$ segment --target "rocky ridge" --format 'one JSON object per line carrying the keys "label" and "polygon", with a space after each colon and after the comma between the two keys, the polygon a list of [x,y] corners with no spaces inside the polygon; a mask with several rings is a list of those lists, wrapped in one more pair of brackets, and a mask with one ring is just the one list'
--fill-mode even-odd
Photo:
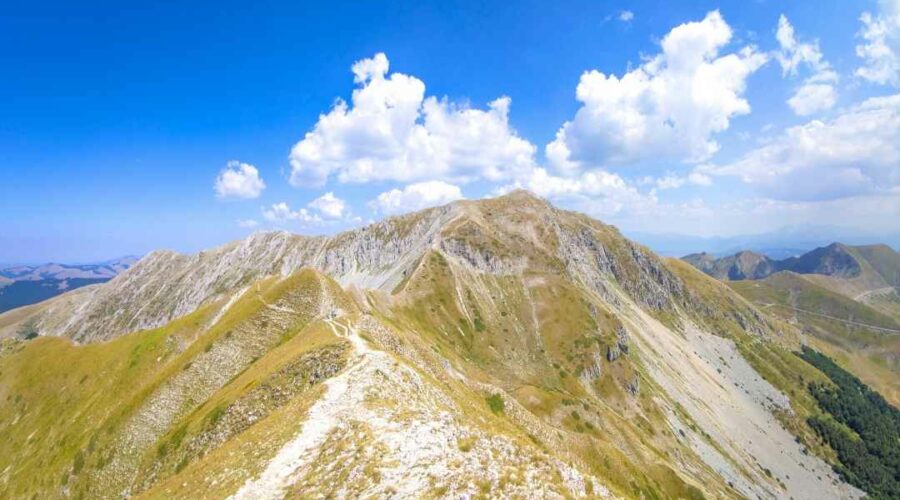
{"label": "rocky ridge", "polygon": [[[839,481],[824,460],[809,452],[808,401],[796,396],[818,375],[787,350],[802,342],[801,333],[766,316],[725,286],[682,263],[662,259],[609,226],[578,213],[558,209],[524,191],[493,199],[461,202],[396,218],[331,237],[308,238],[284,233],[264,233],[192,256],[157,251],[105,286],[66,295],[33,309],[0,317],[0,328],[13,329],[18,321],[34,321],[43,336],[13,343],[0,357],[0,425],[0,495],[188,498],[200,491],[211,497],[278,498],[285,495],[358,496],[543,496],[553,498],[596,496],[641,497],[856,497],[861,493]],[[32,368],[50,352],[67,367]],[[38,464],[50,479],[24,482]],[[65,426],[55,425],[60,414],[70,419]]]}

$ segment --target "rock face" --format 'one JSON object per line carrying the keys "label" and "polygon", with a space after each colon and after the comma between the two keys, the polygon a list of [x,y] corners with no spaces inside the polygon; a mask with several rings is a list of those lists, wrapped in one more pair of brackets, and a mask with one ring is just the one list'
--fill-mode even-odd
{"label": "rock face", "polygon": [[267,276],[286,276],[304,267],[314,267],[332,276],[343,284],[389,290],[398,284],[421,257],[424,251],[436,242],[443,224],[457,215],[458,207],[450,206],[392,219],[330,238],[301,236],[283,232],[258,232],[244,240],[193,255],[183,255],[168,251],[155,251],[143,258],[131,269],[104,285],[67,301],[52,304],[36,323],[42,335],[67,336],[81,342],[107,340],[127,332],[157,327],[193,311],[214,300],[226,300],[252,282]]}
{"label": "rock face", "polygon": [[629,350],[628,338],[628,334],[624,326],[619,325],[616,330],[616,339],[614,343],[607,348],[607,359],[610,363],[614,361],[624,354],[628,354]]}
{"label": "rock face", "polygon": [[273,275],[286,276],[304,267],[312,267],[336,279],[338,283],[389,292],[402,283],[428,251],[437,251],[475,271],[498,275],[520,275],[530,266],[553,267],[562,263],[570,280],[581,282],[612,301],[617,300],[613,289],[620,287],[641,304],[660,310],[687,303],[682,284],[652,252],[623,238],[616,229],[576,213],[561,211],[525,192],[516,192],[494,203],[513,203],[517,209],[504,213],[483,202],[462,202],[394,218],[331,237],[306,237],[283,232],[258,232],[243,240],[190,256],[168,251],[155,251],[105,285],[48,305],[35,321],[40,335],[66,336],[80,342],[103,341],[128,332],[158,327],[214,301],[226,301],[254,280]]}
{"label": "rock face", "polygon": [[602,374],[602,365],[599,352],[595,352],[592,357],[588,366],[583,372],[582,379],[588,384],[600,378]]}

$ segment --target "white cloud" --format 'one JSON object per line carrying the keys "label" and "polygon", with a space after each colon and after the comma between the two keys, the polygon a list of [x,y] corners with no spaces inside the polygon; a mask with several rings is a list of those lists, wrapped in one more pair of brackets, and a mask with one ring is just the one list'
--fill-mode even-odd
{"label": "white cloud", "polygon": [[309,207],[316,210],[327,218],[334,219],[339,219],[343,217],[345,213],[346,207],[344,200],[337,198],[332,192],[328,192],[308,204]]}
{"label": "white cloud", "polygon": [[787,103],[795,113],[800,116],[806,116],[832,108],[836,102],[837,94],[833,85],[825,83],[806,83],[797,88],[793,96],[788,99]]}
{"label": "white cloud", "polygon": [[900,219],[900,191],[887,193],[852,197],[823,201],[787,201],[753,197],[730,200],[720,203],[708,203],[696,198],[685,203],[659,204],[652,207],[649,213],[623,213],[615,217],[608,217],[606,221],[620,224],[633,232],[684,234],[719,237],[725,236],[755,234],[781,230],[786,227],[813,227],[822,226],[850,228],[850,232],[882,232],[897,233],[896,220]]}
{"label": "white cloud", "polygon": [[657,204],[654,194],[644,195],[624,179],[618,175],[601,169],[596,169],[582,172],[575,176],[555,176],[543,168],[535,168],[529,175],[497,190],[498,195],[516,188],[524,188],[540,196],[572,206],[599,217],[614,215],[624,211],[643,210]]}
{"label": "white cloud", "polygon": [[290,182],[296,186],[320,186],[333,176],[341,183],[361,183],[380,180],[409,181],[424,179],[442,179],[464,181],[482,177],[491,180],[507,178],[516,171],[532,167],[536,146],[518,136],[508,123],[510,98],[502,97],[492,101],[484,111],[433,97],[425,97],[425,84],[417,78],[399,73],[388,74],[389,60],[380,52],[371,59],[365,59],[353,64],[354,81],[359,85],[353,92],[350,104],[339,100],[329,112],[320,116],[313,130],[294,146],[290,154],[291,170]]}
{"label": "white cloud", "polygon": [[259,224],[256,220],[252,219],[240,219],[236,221],[237,225],[242,228],[253,228],[258,226]]}
{"label": "white cloud", "polygon": [[394,189],[382,193],[369,204],[372,209],[384,214],[397,214],[445,204],[457,200],[465,198],[458,186],[441,181],[427,181],[409,185],[402,189]]}
{"label": "white cloud", "polygon": [[875,15],[865,11],[860,17],[863,27],[858,34],[866,42],[856,46],[856,54],[866,62],[856,70],[856,75],[866,80],[883,85],[888,84],[895,86],[900,86],[900,0],[879,0],[879,12]]}
{"label": "white cloud", "polygon": [[629,22],[633,20],[634,18],[634,13],[628,10],[624,10],[619,13],[618,18],[620,21],[625,22]]}
{"label": "white cloud", "polygon": [[279,224],[283,224],[292,221],[298,221],[302,223],[319,223],[323,220],[317,215],[304,208],[294,211],[284,202],[280,202],[272,205],[267,209],[263,209],[262,215],[267,221]]}
{"label": "white cloud", "polygon": [[576,91],[577,98],[582,104],[575,117],[560,128],[554,141],[547,145],[546,154],[552,165],[569,173],[579,168],[610,164],[625,164],[646,159],[672,159],[697,162],[708,158],[719,149],[712,136],[727,129],[733,117],[750,112],[750,104],[743,98],[747,77],[766,62],[767,56],[750,47],[721,56],[720,52],[732,39],[732,30],[717,11],[712,11],[702,21],[683,24],[674,28],[661,40],[662,52],[620,78],[593,70],[582,75]]}
{"label": "white cloud", "polygon": [[229,161],[225,169],[221,171],[216,180],[214,188],[219,198],[236,198],[253,199],[258,197],[266,186],[260,177],[258,170],[255,166],[237,161]]}
{"label": "white cloud", "polygon": [[295,221],[308,225],[330,224],[336,222],[357,222],[360,218],[351,216],[344,200],[337,198],[332,192],[328,192],[308,203],[305,208],[301,208],[295,211],[285,202],[280,202],[262,210],[263,219],[276,224],[284,224],[288,222]]}
{"label": "white cloud", "polygon": [[882,191],[900,186],[900,94],[891,96],[871,98],[827,121],[814,120],[802,125],[789,128],[779,137],[746,154],[735,162],[722,166],[704,166],[700,173],[737,176],[747,183],[758,187],[769,197],[785,200],[829,200]]}
{"label": "white cloud", "polygon": [[782,14],[779,18],[776,37],[781,49],[774,54],[782,68],[783,74],[796,75],[802,64],[817,71],[829,68],[828,64],[824,59],[817,41],[802,43],[797,41],[794,29],[787,17]]}
{"label": "white cloud", "polygon": [[838,77],[822,54],[817,41],[800,43],[796,38],[794,29],[785,15],[780,15],[776,36],[780,49],[775,54],[775,58],[779,61],[784,76],[796,76],[801,66],[811,71],[812,75],[796,88],[792,97],[787,100],[788,104],[795,113],[800,116],[805,116],[832,108],[836,104],[837,94],[833,83],[837,82]]}
{"label": "white cloud", "polygon": [[645,178],[643,184],[652,184],[657,190],[664,190],[677,189],[686,185],[703,186],[708,186],[712,184],[712,179],[707,175],[695,169],[687,175],[683,176],[672,173],[668,173],[662,177],[655,178],[651,177]]}

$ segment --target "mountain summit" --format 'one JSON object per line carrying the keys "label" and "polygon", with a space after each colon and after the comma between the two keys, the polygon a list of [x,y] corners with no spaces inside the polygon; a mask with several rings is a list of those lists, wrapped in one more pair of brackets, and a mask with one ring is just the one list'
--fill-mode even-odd
{"label": "mountain summit", "polygon": [[[807,422],[819,410],[806,385],[828,377],[797,355],[804,334],[758,310],[731,289],[678,260],[666,260],[622,236],[617,229],[578,213],[558,209],[524,190],[496,198],[456,203],[390,219],[330,237],[306,237],[283,232],[265,232],[194,255],[155,251],[106,284],[69,293],[34,306],[0,315],[0,330],[5,336],[0,360],[0,437],[0,496],[191,497],[279,498],[285,496],[364,496],[681,497],[848,498],[862,495],[831,471],[837,458]],[[23,341],[22,331],[39,335]]]}

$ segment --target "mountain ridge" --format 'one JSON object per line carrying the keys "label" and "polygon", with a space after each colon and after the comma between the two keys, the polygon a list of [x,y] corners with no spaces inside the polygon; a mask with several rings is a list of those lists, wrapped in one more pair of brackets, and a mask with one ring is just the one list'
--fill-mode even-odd
{"label": "mountain ridge", "polygon": [[863,271],[863,261],[870,266],[876,261],[878,267],[876,273],[885,284],[900,283],[900,255],[888,246],[883,244],[852,246],[834,241],[832,244],[814,249],[800,255],[777,260],[752,251],[742,251],[729,256],[718,258],[704,252],[686,255],[682,259],[708,274],[719,279],[739,280],[744,279],[761,279],[781,271],[791,271],[800,274],[817,274],[842,278],[857,278]]}
{"label": "mountain ridge", "polygon": [[48,279],[55,279],[60,280],[72,278],[93,279],[110,279],[133,265],[140,258],[135,256],[126,256],[92,264],[74,264],[48,263],[37,265],[17,265],[0,268],[0,276],[15,281],[34,281]]}
{"label": "mountain ridge", "polygon": [[136,257],[127,256],[95,264],[73,265],[51,263],[39,265],[18,265],[0,269],[0,313],[12,309],[40,302],[74,289],[105,282],[127,269],[137,261]]}
{"label": "mountain ridge", "polygon": [[[804,341],[803,331],[760,310],[725,285],[678,260],[660,258],[610,226],[579,213],[561,210],[525,192],[495,198],[460,202],[394,218],[331,237],[305,237],[283,233],[263,233],[191,256],[157,251],[111,281],[0,316],[0,329],[7,338],[0,349],[0,397],[12,402],[0,411],[0,468],[14,474],[0,489],[16,497],[64,491],[100,498],[140,495],[185,498],[195,494],[279,497],[292,492],[326,496],[429,494],[439,496],[542,494],[551,497],[858,497],[862,492],[841,481],[831,468],[835,457],[805,422],[819,410],[806,385],[825,376],[793,353]],[[14,479],[35,474],[39,463],[48,478],[29,482]],[[63,365],[37,368],[52,353]],[[38,337],[26,341],[19,335],[25,325]],[[58,426],[59,414],[72,421]]]}

